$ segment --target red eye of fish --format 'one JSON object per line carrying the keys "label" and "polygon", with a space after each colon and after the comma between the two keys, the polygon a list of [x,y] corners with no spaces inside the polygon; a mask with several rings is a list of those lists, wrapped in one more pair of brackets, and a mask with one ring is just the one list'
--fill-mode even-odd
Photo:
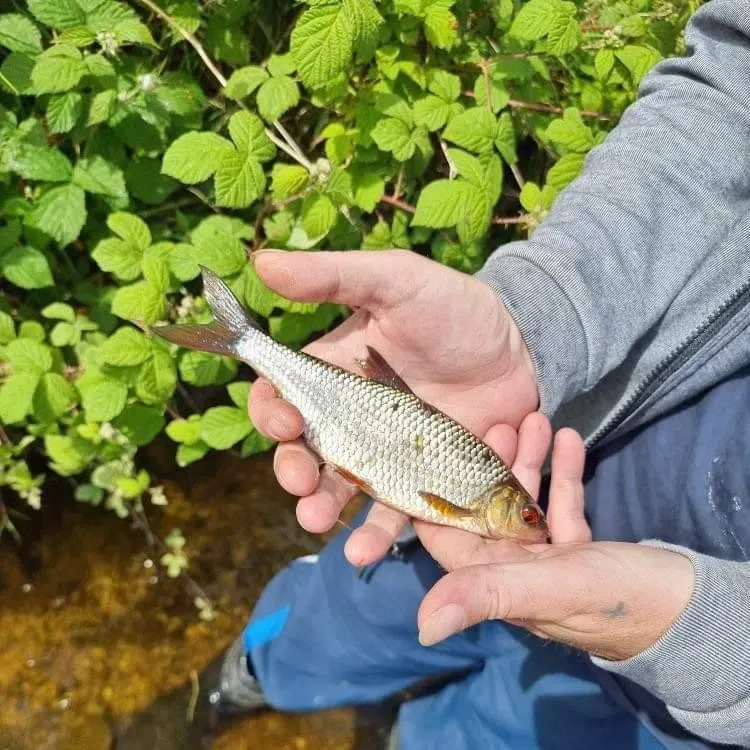
{"label": "red eye of fish", "polygon": [[521,517],[524,522],[525,523],[530,526],[536,526],[542,521],[542,515],[539,509],[534,504],[525,504],[521,510]]}

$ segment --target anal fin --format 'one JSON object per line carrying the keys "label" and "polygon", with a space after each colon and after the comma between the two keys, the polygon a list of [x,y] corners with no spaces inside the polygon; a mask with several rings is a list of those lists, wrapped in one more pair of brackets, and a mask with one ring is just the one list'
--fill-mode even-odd
{"label": "anal fin", "polygon": [[363,492],[371,497],[375,497],[374,493],[371,487],[361,479],[347,470],[340,467],[333,466],[332,468],[345,480],[359,488]]}
{"label": "anal fin", "polygon": [[446,518],[471,518],[475,513],[473,509],[460,507],[449,501],[435,494],[423,491],[419,491],[419,496],[441,515]]}

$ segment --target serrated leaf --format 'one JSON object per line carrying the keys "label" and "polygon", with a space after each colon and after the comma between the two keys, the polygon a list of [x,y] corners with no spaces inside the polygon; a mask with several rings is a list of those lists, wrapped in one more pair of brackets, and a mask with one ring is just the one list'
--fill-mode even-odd
{"label": "serrated leaf", "polygon": [[116,238],[108,238],[99,242],[92,253],[92,257],[102,270],[112,274],[122,281],[133,281],[141,275],[141,266],[143,255],[143,250],[131,242],[127,242]]}
{"label": "serrated leaf", "polygon": [[358,169],[352,168],[352,184],[354,204],[366,212],[371,213],[381,200],[385,192],[385,180],[381,177],[368,169]]}
{"label": "serrated leaf", "polygon": [[151,354],[151,345],[143,333],[130,326],[124,326],[117,329],[114,334],[104,341],[97,351],[97,355],[100,362],[115,366],[126,367],[136,366],[143,363]]}
{"label": "serrated leaf", "polygon": [[147,224],[139,217],[133,214],[126,212],[116,212],[110,214],[107,219],[107,225],[111,231],[125,241],[130,242],[139,248],[144,251],[151,245],[152,239],[151,233]]}
{"label": "serrated leaf", "polygon": [[28,0],[28,7],[32,14],[42,23],[57,29],[64,29],[85,23],[86,17],[84,10],[75,0]]}
{"label": "serrated leaf", "polygon": [[307,170],[303,166],[278,163],[273,165],[272,174],[272,191],[274,200],[283,200],[302,191],[309,183],[310,176]]}
{"label": "serrated leaf", "polygon": [[14,13],[0,14],[0,46],[4,47],[12,52],[35,54],[41,50],[41,35],[39,30],[31,20],[20,14]]}
{"label": "serrated leaf", "polygon": [[159,251],[162,246],[162,242],[151,247],[144,255],[142,263],[142,271],[145,281],[164,295],[169,289],[171,282],[168,255]]}
{"label": "serrated leaf", "polygon": [[44,438],[45,451],[51,462],[52,468],[59,474],[63,476],[70,476],[80,473],[87,466],[88,460],[87,454],[79,448],[79,441],[75,440],[69,436],[63,435],[47,434]]}
{"label": "serrated leaf", "polygon": [[154,48],[158,48],[147,26],[138,20],[132,19],[124,19],[116,24],[112,30],[119,44],[128,43],[135,43]]}
{"label": "serrated leaf", "polygon": [[400,161],[405,161],[412,157],[416,149],[416,145],[413,138],[411,129],[401,120],[390,117],[386,117],[378,122],[371,132],[371,137],[382,151],[392,151],[394,158]]}
{"label": "serrated leaf", "polygon": [[461,81],[459,77],[453,74],[438,69],[431,72],[429,78],[428,87],[429,91],[447,103],[451,103],[455,101],[459,98],[461,91]]}
{"label": "serrated leaf", "polygon": [[233,151],[231,144],[224,138],[214,133],[206,132],[190,132],[181,136],[169,146],[164,156],[162,168],[162,172],[186,184],[197,184],[206,180],[215,172],[222,156]]}
{"label": "serrated leaf", "polygon": [[208,409],[202,416],[200,426],[201,439],[208,445],[217,450],[227,450],[248,435],[253,429],[245,410],[226,406],[219,406]]}
{"label": "serrated leaf", "polygon": [[261,165],[249,152],[235,151],[222,155],[215,177],[216,204],[220,206],[239,208],[246,208],[265,193],[266,181],[265,174]]}
{"label": "serrated leaf", "polygon": [[96,93],[92,98],[89,107],[86,124],[89,127],[106,121],[113,115],[117,101],[117,90],[109,89]]}
{"label": "serrated leaf", "polygon": [[17,246],[0,256],[0,270],[7,280],[19,287],[25,289],[37,289],[52,286],[54,282],[47,258],[37,249],[27,246]]}
{"label": "serrated leaf", "polygon": [[31,74],[35,64],[34,58],[27,54],[23,53],[12,53],[5,58],[0,66],[0,87],[14,95],[28,94],[32,85],[31,78]]}
{"label": "serrated leaf", "polygon": [[18,336],[19,339],[26,339],[38,342],[43,343],[46,337],[46,333],[43,325],[37,321],[33,320],[25,320],[19,325]]}
{"label": "serrated leaf", "polygon": [[112,300],[112,313],[125,320],[140,321],[148,325],[156,322],[164,317],[167,311],[167,302],[160,290],[144,280],[131,285],[122,287],[116,292]]}
{"label": "serrated leaf", "polygon": [[76,400],[76,390],[61,374],[48,372],[42,376],[33,396],[33,415],[42,422],[52,422],[65,413]]}
{"label": "serrated leaf", "polygon": [[38,57],[31,73],[31,79],[36,94],[63,92],[75,87],[86,72],[86,67],[80,52],[77,48],[69,45],[59,45],[48,49]]}
{"label": "serrated leaf", "polygon": [[60,35],[58,41],[63,44],[72,45],[76,47],[86,47],[92,45],[96,40],[96,36],[92,30],[87,26],[74,26],[64,30]]}
{"label": "serrated leaf", "polygon": [[0,387],[0,424],[13,424],[21,422],[31,412],[34,393],[41,377],[40,373],[27,371],[15,374]]}
{"label": "serrated leaf", "polygon": [[230,381],[236,374],[238,367],[234,360],[198,351],[187,351],[180,360],[179,367],[180,376],[183,381],[196,386],[222,385]]}
{"label": "serrated leaf", "polygon": [[15,332],[15,327],[13,319],[10,315],[0,310],[0,345],[6,344],[14,339],[16,335]]}
{"label": "serrated leaf", "polygon": [[171,398],[177,385],[177,374],[174,359],[167,351],[160,349],[154,349],[151,356],[140,366],[135,384],[136,394],[140,400],[147,404],[156,405],[162,404]]}
{"label": "serrated leaf", "polygon": [[66,156],[61,152],[51,148],[30,143],[18,143],[9,148],[7,154],[7,169],[14,172],[24,179],[54,182],[65,182],[70,180],[72,175],[72,165]]}
{"label": "serrated leaf", "polygon": [[75,382],[80,394],[86,422],[107,422],[111,420],[124,410],[127,399],[127,386],[121,382],[99,376],[83,383],[85,376]]}
{"label": "serrated leaf", "polygon": [[127,407],[112,423],[115,428],[128,438],[130,443],[137,446],[142,446],[151,443],[162,431],[165,421],[163,416],[157,409],[139,404],[134,404]]}
{"label": "serrated leaf", "polygon": [[324,236],[328,233],[335,223],[338,211],[334,203],[327,195],[321,194],[314,194],[309,196],[304,200],[301,213],[305,230],[310,237],[318,238]]}
{"label": "serrated leaf", "polygon": [[244,440],[240,450],[241,456],[244,458],[253,455],[265,452],[275,445],[275,441],[268,439],[263,436],[254,428],[252,430]]}
{"label": "serrated leaf", "polygon": [[506,163],[511,164],[517,164],[518,158],[516,148],[516,136],[511,115],[507,112],[501,114],[498,120],[498,126],[497,135],[495,141],[495,146]]}
{"label": "serrated leaf", "polygon": [[180,445],[176,453],[176,462],[178,466],[185,467],[203,458],[211,448],[207,444],[202,441],[197,442],[189,445],[185,444]]}
{"label": "serrated leaf", "polygon": [[547,35],[550,31],[559,6],[558,0],[530,0],[521,7],[512,24],[509,33],[519,39],[526,41],[534,41],[542,38]]}
{"label": "serrated leaf", "polygon": [[634,85],[638,86],[642,80],[652,67],[662,59],[660,54],[653,49],[637,45],[627,45],[621,49],[615,50],[615,57],[629,72]]}
{"label": "serrated leaf", "polygon": [[237,381],[228,385],[227,388],[228,393],[231,399],[236,406],[241,409],[248,409],[249,394],[251,385],[250,381]]}
{"label": "serrated leaf", "polygon": [[538,210],[541,205],[541,199],[542,193],[540,187],[535,183],[530,181],[525,183],[520,193],[519,199],[522,206],[526,211],[531,212]]}
{"label": "serrated leaf", "polygon": [[546,178],[547,184],[560,191],[576,178],[582,170],[585,158],[585,154],[569,153],[559,159],[557,163],[552,166],[548,172]]}
{"label": "serrated leaf", "polygon": [[27,224],[43,232],[54,239],[61,246],[66,246],[75,240],[79,235],[86,221],[85,195],[83,190],[75,185],[71,184],[54,188],[44,194],[27,218]]}
{"label": "serrated leaf", "polygon": [[296,70],[296,66],[291,52],[284,54],[273,54],[268,60],[267,67],[270,74],[275,77],[282,76],[291,76]]}
{"label": "serrated leaf", "polygon": [[547,138],[553,142],[562,146],[568,151],[580,153],[585,153],[593,147],[594,141],[593,133],[584,123],[579,111],[575,108],[567,108],[562,117],[552,121],[546,131]]}
{"label": "serrated leaf", "polygon": [[125,171],[126,184],[132,195],[140,200],[153,205],[161,205],[180,185],[174,180],[161,173],[159,159],[142,158],[129,163]]}
{"label": "serrated leaf", "polygon": [[345,68],[352,55],[355,32],[346,16],[343,4],[329,3],[308,8],[298,20],[292,33],[290,47],[297,70],[306,86],[313,88],[321,87],[333,81]]}
{"label": "serrated leaf", "polygon": [[269,79],[269,75],[267,71],[257,66],[246,66],[233,72],[226,84],[224,91],[228,97],[236,99],[243,99],[251,94],[265,82]]}
{"label": "serrated leaf", "polygon": [[475,186],[482,187],[485,182],[485,172],[479,159],[470,155],[463,151],[456,149],[447,149],[448,156],[455,165],[459,175]]}
{"label": "serrated leaf", "polygon": [[456,180],[438,180],[428,184],[421,192],[416,207],[416,212],[412,221],[412,226],[418,227],[443,228],[456,226],[462,219],[465,213],[467,200],[470,196],[471,185],[467,182]]}
{"label": "serrated leaf", "polygon": [[474,107],[454,117],[443,132],[444,139],[475,153],[482,153],[491,151],[498,134],[498,122],[491,112],[487,108],[479,107]]}
{"label": "serrated leaf", "polygon": [[276,151],[274,144],[270,141],[265,132],[265,127],[260,117],[245,111],[241,111],[232,116],[229,122],[230,135],[238,150],[247,152],[260,162],[267,161],[274,158]]}
{"label": "serrated leaf", "polygon": [[196,262],[209,268],[221,276],[228,276],[242,269],[247,264],[247,256],[241,239],[252,239],[252,229],[239,220],[224,216],[212,216],[203,220],[193,231],[191,237],[192,243],[196,251],[195,258]]}
{"label": "serrated leaf", "polygon": [[180,281],[189,281],[197,277],[200,273],[200,269],[196,260],[196,248],[189,244],[185,243],[180,243],[174,247],[168,258],[169,267],[172,275]]}
{"label": "serrated leaf", "polygon": [[198,442],[200,439],[200,416],[194,415],[187,419],[174,419],[167,425],[166,430],[167,435],[174,441],[178,443],[191,444]]}
{"label": "serrated leaf", "polygon": [[561,10],[557,12],[552,20],[551,26],[547,38],[547,49],[552,54],[560,56],[570,53],[577,48],[580,36],[580,27],[575,17],[575,6],[571,3],[562,2]]}
{"label": "serrated leaf", "polygon": [[454,111],[455,104],[447,103],[439,97],[434,95],[428,95],[421,98],[416,101],[413,108],[414,120],[417,124],[422,125],[432,132],[436,131],[444,127],[455,110]]}
{"label": "serrated leaf", "polygon": [[50,101],[47,111],[47,122],[51,133],[67,133],[74,127],[82,115],[83,109],[83,96],[78,92],[73,91],[64,94],[53,96]]}
{"label": "serrated leaf", "polygon": [[424,19],[425,35],[430,43],[439,48],[447,50],[451,49],[458,41],[458,22],[455,16],[448,8],[438,4],[436,4],[427,9]]}
{"label": "serrated leaf", "polygon": [[287,76],[273,77],[260,87],[256,97],[256,101],[260,115],[269,122],[280,119],[283,114],[298,104],[300,97],[300,92],[297,83]]}
{"label": "serrated leaf", "polygon": [[81,158],[75,165],[73,176],[73,182],[87,192],[125,200],[128,198],[127,188],[122,170],[112,163],[100,156]]}
{"label": "serrated leaf", "polygon": [[598,81],[604,82],[607,80],[615,65],[615,58],[614,51],[610,49],[605,48],[598,51],[594,60],[594,67]]}
{"label": "serrated leaf", "polygon": [[482,107],[487,107],[488,99],[488,93],[491,104],[490,110],[496,114],[506,106],[510,100],[510,96],[502,80],[494,77],[487,77],[483,75],[479,75],[475,81],[474,91],[476,105]]}
{"label": "serrated leaf", "polygon": [[28,371],[40,374],[52,370],[53,360],[49,347],[40,342],[30,338],[22,337],[12,341],[5,347],[5,356],[13,367],[14,372]]}
{"label": "serrated leaf", "polygon": [[65,321],[61,321],[56,324],[50,332],[49,339],[51,344],[56,347],[72,346],[80,341],[80,334],[74,325]]}

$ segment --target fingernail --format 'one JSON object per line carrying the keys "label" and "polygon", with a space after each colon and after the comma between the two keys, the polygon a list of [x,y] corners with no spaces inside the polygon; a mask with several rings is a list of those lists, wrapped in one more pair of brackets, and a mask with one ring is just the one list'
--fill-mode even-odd
{"label": "fingernail", "polygon": [[464,629],[466,621],[466,615],[462,606],[455,604],[449,604],[434,612],[419,631],[419,640],[422,646],[431,646]]}

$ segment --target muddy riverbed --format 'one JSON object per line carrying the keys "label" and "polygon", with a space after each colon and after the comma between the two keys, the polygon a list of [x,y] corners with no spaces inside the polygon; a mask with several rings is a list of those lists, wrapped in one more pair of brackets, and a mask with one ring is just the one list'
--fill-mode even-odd
{"label": "muddy riverbed", "polygon": [[291,558],[318,550],[325,539],[306,534],[295,523],[293,498],[280,490],[273,477],[269,455],[245,460],[217,455],[182,471],[173,465],[170,446],[160,446],[149,453],[149,467],[166,488],[168,506],[148,509],[148,520],[161,539],[176,527],[186,535],[191,574],[219,608],[214,622],[202,622],[184,582],[168,578],[142,531],[102,510],[74,503],[62,491],[45,499],[55,510],[44,514],[43,522],[20,523],[25,542],[22,556],[7,536],[0,539],[0,632],[4,638],[0,666],[0,750],[381,750],[388,722],[383,710],[340,710],[311,715],[266,714],[216,725],[204,708],[222,653],[240,632],[264,583]]}

